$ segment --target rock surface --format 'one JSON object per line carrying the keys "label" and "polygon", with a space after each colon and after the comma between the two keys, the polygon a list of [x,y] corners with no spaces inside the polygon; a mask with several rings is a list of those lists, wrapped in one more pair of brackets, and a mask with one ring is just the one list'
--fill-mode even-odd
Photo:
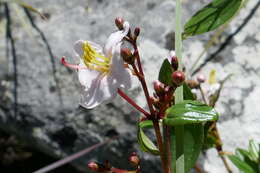
{"label": "rock surface", "polygon": [[[100,106],[94,110],[88,111],[78,107],[78,101],[80,96],[79,85],[76,74],[59,64],[59,56],[73,57],[72,44],[79,39],[92,40],[103,45],[108,35],[116,29],[113,22],[115,17],[121,16],[128,20],[132,26],[141,26],[141,34],[139,43],[142,59],[147,80],[150,86],[157,75],[163,59],[168,56],[173,43],[174,12],[175,4],[173,0],[116,0],[112,1],[106,0],[76,0],[72,1],[60,0],[26,0],[26,2],[46,13],[50,18],[46,21],[42,21],[38,16],[34,18],[37,25],[44,32],[55,58],[55,65],[51,64],[51,56],[47,49],[46,43],[42,41],[40,35],[30,24],[23,11],[14,4],[10,4],[17,57],[18,83],[17,91],[18,95],[17,116],[14,115],[14,103],[13,90],[14,82],[12,56],[7,56],[5,51],[0,51],[0,128],[17,134],[37,148],[55,157],[63,157],[99,142],[112,134],[120,134],[119,139],[96,150],[78,160],[75,164],[84,170],[88,160],[101,160],[110,159],[113,165],[123,167],[129,167],[127,160],[129,154],[139,148],[136,142],[136,128],[135,124],[139,116],[137,112],[118,97],[113,103]],[[234,74],[231,80],[227,82],[216,107],[221,114],[219,128],[224,144],[224,150],[233,152],[235,147],[246,147],[250,138],[260,142],[260,118],[258,105],[260,101],[260,84],[259,80],[260,70],[260,23],[258,19],[260,15],[259,9],[255,15],[246,26],[219,55],[215,60],[210,62],[200,72],[208,76],[210,70],[216,69],[218,78],[222,79],[225,74]],[[203,45],[210,36],[209,34],[192,38],[184,42],[184,54],[185,62],[188,70],[192,63],[203,49]],[[225,172],[224,166],[214,150],[209,150],[201,162],[204,169],[211,173]],[[151,158],[146,153],[140,153],[143,159],[142,163],[144,172],[160,172],[158,159]],[[224,33],[224,37],[233,32],[253,7],[257,1],[251,0],[236,19],[231,23],[231,27]],[[191,4],[184,0],[183,18],[186,20],[207,1],[200,0]],[[135,87],[132,93],[139,104],[145,106],[144,100],[139,87]],[[1,50],[5,50],[4,32],[0,31],[0,44]],[[52,73],[54,65],[57,72]],[[214,51],[217,47],[210,50]]]}

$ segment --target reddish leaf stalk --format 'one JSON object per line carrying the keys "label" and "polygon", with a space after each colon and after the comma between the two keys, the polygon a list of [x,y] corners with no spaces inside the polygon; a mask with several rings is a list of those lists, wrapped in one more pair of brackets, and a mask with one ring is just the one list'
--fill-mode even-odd
{"label": "reddish leaf stalk", "polygon": [[163,171],[164,173],[168,173],[167,163],[166,158],[163,152],[163,145],[162,136],[160,131],[159,122],[158,120],[153,120],[153,125],[154,127],[157,140],[158,147],[160,152],[160,156],[162,161],[162,165]]}
{"label": "reddish leaf stalk", "polygon": [[151,115],[147,112],[133,101],[132,99],[125,94],[122,90],[118,89],[118,94],[123,98],[130,104],[135,108],[142,113],[147,117],[148,117]]}

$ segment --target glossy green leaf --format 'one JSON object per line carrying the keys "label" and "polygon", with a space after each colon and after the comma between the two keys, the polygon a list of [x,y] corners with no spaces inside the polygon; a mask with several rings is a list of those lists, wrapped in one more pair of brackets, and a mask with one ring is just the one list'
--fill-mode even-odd
{"label": "glossy green leaf", "polygon": [[240,8],[241,4],[243,0],[213,0],[213,1],[204,7],[200,10],[194,15],[192,17],[185,25],[184,28],[184,32],[183,37],[185,38],[189,36],[192,36],[200,34],[214,30],[228,21],[233,17]]}
{"label": "glossy green leaf", "polygon": [[231,160],[234,165],[236,165],[236,167],[240,169],[242,172],[247,173],[258,173],[256,172],[245,162],[238,157],[239,156],[234,155],[230,155],[228,156],[230,160]]}
{"label": "glossy green leaf", "polygon": [[151,128],[153,126],[152,121],[148,120],[144,121],[143,121],[139,123],[138,128],[138,142],[142,151],[150,153],[155,155],[159,155],[160,153],[158,149],[154,144],[145,134],[143,130],[145,128]]}
{"label": "glossy green leaf", "polygon": [[166,110],[166,115],[163,121],[166,125],[171,126],[189,124],[199,123],[203,123],[209,121],[216,121],[218,118],[218,113],[211,107],[207,105],[197,101],[187,100],[183,101],[183,102],[176,104],[172,106]]}
{"label": "glossy green leaf", "polygon": [[[203,144],[204,136],[204,128],[202,124],[188,124],[184,125],[184,147],[185,173],[188,173],[194,166],[197,160],[201,150]],[[172,160],[174,160],[175,154],[175,141],[176,143],[175,131],[173,127],[171,129],[171,142]]]}
{"label": "glossy green leaf", "polygon": [[170,86],[172,85],[172,80],[171,75],[173,71],[172,67],[169,61],[167,60],[169,59],[166,59],[164,60],[159,72],[159,78],[158,76],[159,81],[167,85],[171,85]]}
{"label": "glossy green leaf", "polygon": [[183,85],[183,94],[184,100],[195,100],[194,94],[192,93],[190,88],[189,87],[185,82]]}

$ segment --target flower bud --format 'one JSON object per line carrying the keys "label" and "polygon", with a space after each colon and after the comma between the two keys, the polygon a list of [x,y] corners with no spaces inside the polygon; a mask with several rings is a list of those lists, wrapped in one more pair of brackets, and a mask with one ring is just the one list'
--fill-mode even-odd
{"label": "flower bud", "polygon": [[96,172],[99,170],[99,167],[97,163],[95,162],[89,162],[88,165],[87,165],[90,170]]}
{"label": "flower bud", "polygon": [[115,19],[115,23],[119,30],[122,30],[123,29],[124,19],[120,17],[118,17]]}
{"label": "flower bud", "polygon": [[164,84],[162,83],[158,80],[157,80],[153,82],[154,88],[155,91],[158,96],[162,95],[165,91],[164,90]]}
{"label": "flower bud", "polygon": [[135,59],[135,55],[134,57],[133,54],[132,54],[130,49],[126,48],[122,48],[121,51],[121,55],[124,61],[129,64],[133,64]]}
{"label": "flower bud", "polygon": [[206,80],[205,76],[203,74],[199,74],[197,77],[197,81],[200,83],[204,83]]}
{"label": "flower bud", "polygon": [[136,27],[134,31],[135,36],[138,37],[140,33],[140,28],[138,27]]}
{"label": "flower bud", "polygon": [[134,166],[138,166],[140,164],[140,160],[138,156],[134,151],[129,158],[129,162]]}
{"label": "flower bud", "polygon": [[178,69],[178,58],[175,56],[174,55],[171,59],[171,64],[173,69],[176,70]]}
{"label": "flower bud", "polygon": [[172,77],[173,83],[177,85],[178,86],[182,85],[182,84],[185,80],[185,76],[183,72],[179,71],[176,71],[172,73]]}
{"label": "flower bud", "polygon": [[187,80],[186,82],[188,86],[192,89],[200,87],[199,86],[199,82],[195,80]]}

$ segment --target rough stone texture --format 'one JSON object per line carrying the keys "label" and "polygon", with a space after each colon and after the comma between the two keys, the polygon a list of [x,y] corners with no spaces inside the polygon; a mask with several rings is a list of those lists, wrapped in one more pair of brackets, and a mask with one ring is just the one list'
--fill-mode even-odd
{"label": "rough stone texture", "polygon": [[[17,55],[18,83],[18,114],[15,118],[13,111],[13,67],[11,54],[7,57],[5,51],[0,51],[0,128],[17,134],[37,148],[55,157],[62,157],[99,142],[111,134],[121,134],[119,139],[86,155],[75,164],[83,168],[90,159],[102,160],[109,159],[115,166],[128,167],[127,157],[131,151],[137,150],[136,137],[136,128],[135,123],[139,115],[119,97],[111,104],[99,106],[96,110],[88,111],[78,107],[78,102],[80,94],[76,73],[60,65],[58,58],[62,56],[73,57],[72,44],[79,39],[92,40],[100,44],[104,43],[108,35],[116,29],[113,23],[115,17],[122,16],[129,21],[133,26],[141,26],[141,36],[139,42],[146,77],[150,85],[157,75],[163,58],[167,57],[172,46],[175,2],[171,0],[113,0],[75,0],[71,1],[63,0],[25,0],[31,5],[50,15],[49,20],[43,21],[35,16],[35,22],[45,34],[54,54],[56,62],[58,85],[54,79],[50,55],[38,32],[31,26],[21,10],[19,11],[15,5],[10,5],[13,22],[13,26]],[[227,48],[214,61],[208,63],[202,71],[207,76],[212,68],[217,70],[217,76],[220,80],[225,74],[234,73],[232,79],[227,82],[216,107],[221,113],[219,128],[224,144],[224,150],[233,151],[235,147],[246,147],[249,139],[253,138],[260,143],[260,120],[258,103],[260,102],[260,90],[259,86],[260,62],[260,23],[258,19],[260,15],[259,9],[256,14],[245,28],[238,34]],[[184,42],[184,60],[188,69],[203,48],[204,41],[208,39],[210,34],[189,39]],[[209,150],[202,159],[201,163],[206,171],[213,173],[225,172],[223,165],[214,150]],[[238,17],[232,22],[230,27],[223,37],[235,30],[256,2],[255,0],[251,0]],[[144,172],[159,172],[158,160],[150,157],[142,152]],[[185,0],[183,14],[185,21],[197,9],[201,7],[207,0],[192,2]],[[132,93],[139,104],[146,106],[139,87],[135,87]],[[5,50],[4,30],[0,30],[0,50]],[[15,13],[22,15],[19,20]],[[25,25],[21,22],[21,18],[25,20]]]}

